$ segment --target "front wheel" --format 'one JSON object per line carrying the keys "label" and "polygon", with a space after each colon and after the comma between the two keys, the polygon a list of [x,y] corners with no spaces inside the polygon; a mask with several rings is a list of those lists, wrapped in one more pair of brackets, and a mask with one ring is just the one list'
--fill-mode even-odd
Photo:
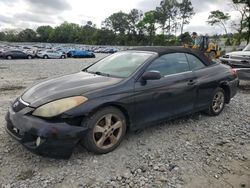
{"label": "front wheel", "polygon": [[28,59],[32,59],[32,56],[30,55],[27,56]]}
{"label": "front wheel", "polygon": [[61,59],[65,59],[66,58],[64,54],[63,56],[62,54]]}
{"label": "front wheel", "polygon": [[48,55],[44,55],[43,57],[44,59],[48,59]]}
{"label": "front wheel", "polygon": [[6,59],[11,60],[12,58],[11,54],[10,56],[9,54],[6,58]]}
{"label": "front wheel", "polygon": [[219,115],[222,111],[225,105],[225,91],[221,88],[217,88],[214,92],[214,93],[211,99],[209,107],[207,111],[209,115],[213,115],[214,116]]}
{"label": "front wheel", "polygon": [[99,154],[104,154],[109,152],[113,150],[117,147],[118,147],[122,140],[126,132],[126,121],[125,117],[121,111],[116,108],[112,107],[107,107],[100,110],[93,114],[93,115],[83,122],[83,126],[88,126],[89,130],[82,141],[82,143],[88,151],[90,151]]}
{"label": "front wheel", "polygon": [[216,52],[214,51],[210,51],[209,53],[209,57],[211,60],[216,59]]}

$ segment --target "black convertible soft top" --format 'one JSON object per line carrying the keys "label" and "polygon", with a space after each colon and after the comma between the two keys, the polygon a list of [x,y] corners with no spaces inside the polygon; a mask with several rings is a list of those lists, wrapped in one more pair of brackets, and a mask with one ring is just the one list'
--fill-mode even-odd
{"label": "black convertible soft top", "polygon": [[204,53],[197,49],[193,49],[181,47],[137,47],[137,48],[130,49],[132,50],[141,51],[145,51],[158,53],[159,57],[160,56],[170,53],[187,53],[192,54],[199,58],[201,60],[207,65],[215,64],[204,55]]}

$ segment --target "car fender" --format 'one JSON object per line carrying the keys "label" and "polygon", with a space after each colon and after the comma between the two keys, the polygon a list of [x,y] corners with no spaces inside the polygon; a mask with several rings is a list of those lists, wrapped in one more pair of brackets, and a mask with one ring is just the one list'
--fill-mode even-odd
{"label": "car fender", "polygon": [[81,105],[63,113],[63,116],[71,118],[78,117],[86,117],[92,114],[103,107],[112,106],[116,107],[123,112],[129,123],[130,124],[134,122],[135,122],[135,110],[133,107],[133,98],[128,96],[126,93],[124,94],[111,95],[92,99]]}

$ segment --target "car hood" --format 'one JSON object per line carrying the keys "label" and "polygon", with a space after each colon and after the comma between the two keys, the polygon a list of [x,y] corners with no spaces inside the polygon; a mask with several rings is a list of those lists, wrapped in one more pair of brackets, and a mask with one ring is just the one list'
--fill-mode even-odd
{"label": "car hood", "polygon": [[121,81],[123,79],[118,78],[106,77],[98,75],[88,73],[84,72],[80,72],[78,73],[72,74],[52,79],[39,83],[29,88],[25,91],[21,97],[23,101],[29,103],[31,107],[37,107],[43,104],[59,99],[74,96],[78,96],[88,92],[103,88],[109,86],[113,85]]}
{"label": "car hood", "polygon": [[250,56],[250,51],[234,51],[236,52],[231,52],[226,54],[226,55],[235,56]]}

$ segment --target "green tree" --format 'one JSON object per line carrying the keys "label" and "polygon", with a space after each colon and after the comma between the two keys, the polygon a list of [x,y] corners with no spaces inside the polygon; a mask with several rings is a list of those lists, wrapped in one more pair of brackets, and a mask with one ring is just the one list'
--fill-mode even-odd
{"label": "green tree", "polygon": [[95,33],[97,29],[94,26],[93,28],[91,23],[91,25],[89,24],[86,25],[81,27],[77,38],[80,40],[77,40],[81,43],[88,44],[93,44],[91,45],[95,44],[94,38],[92,37],[94,37],[94,33]]}
{"label": "green tree", "polygon": [[143,15],[142,11],[141,11],[137,9],[132,9],[128,15],[128,20],[129,30],[134,34],[132,35],[136,35],[137,33],[137,25],[141,19]]}
{"label": "green tree", "polygon": [[234,4],[234,8],[239,12],[240,12],[241,17],[240,19],[240,23],[238,27],[239,37],[238,42],[239,44],[242,36],[243,38],[243,32],[245,29],[246,33],[245,37],[247,41],[248,44],[250,41],[250,1],[248,0],[232,0]]}
{"label": "green tree", "polygon": [[87,21],[87,25],[90,26],[94,25],[93,24],[92,21]]}
{"label": "green tree", "polygon": [[39,26],[36,31],[38,35],[38,41],[43,42],[50,42],[50,37],[53,32],[53,28],[50,26]]}
{"label": "green tree", "polygon": [[181,22],[181,34],[183,33],[183,29],[184,25],[189,24],[190,22],[190,20],[195,13],[194,12],[193,5],[192,7],[192,2],[188,0],[184,0],[178,5],[179,7],[179,11]]}
{"label": "green tree", "polygon": [[116,13],[115,13],[110,16],[109,17],[105,19],[104,24],[104,25],[107,29],[111,29],[112,30],[116,33],[125,34],[128,29],[129,25],[128,20],[128,14],[124,13],[121,11]]}
{"label": "green tree", "polygon": [[223,28],[226,34],[227,35],[228,35],[227,26],[227,22],[230,18],[230,15],[228,13],[224,13],[218,10],[214,11],[211,11],[207,21],[210,25],[214,26],[212,25],[217,25],[222,28]]}
{"label": "green tree", "polygon": [[14,29],[9,29],[5,31],[4,30],[5,36],[6,41],[13,42],[17,42],[18,41],[17,34],[18,36],[18,31]]}
{"label": "green tree", "polygon": [[142,31],[145,31],[149,37],[149,41],[150,45],[153,45],[153,39],[155,35],[156,30],[156,26],[155,26],[157,21],[156,20],[156,11],[149,11],[145,13],[143,19],[138,23],[138,27],[142,29]]}
{"label": "green tree", "polygon": [[35,42],[37,38],[37,33],[31,29],[24,29],[26,30],[21,30],[23,31],[19,32],[17,37],[18,39],[18,41],[23,42]]}
{"label": "green tree", "polygon": [[104,28],[96,30],[94,34],[93,35],[93,40],[94,40],[96,45],[110,45],[115,44],[115,33],[111,30],[105,29],[107,28]]}
{"label": "green tree", "polygon": [[132,9],[128,15],[128,22],[129,26],[128,31],[128,35],[126,43],[128,45],[136,45],[138,42],[138,31],[139,31],[138,27],[137,27],[140,20],[142,19],[143,15],[142,11],[141,11],[137,9]]}
{"label": "green tree", "polygon": [[170,35],[170,32],[174,30],[177,25],[176,23],[177,21],[178,8],[178,4],[176,0],[163,0],[162,2],[161,0],[160,6],[156,8],[155,18],[156,18],[158,23],[159,23],[162,30],[162,34],[164,35],[166,30]]}
{"label": "green tree", "polygon": [[59,26],[54,29],[54,31],[50,37],[50,40],[54,42],[65,43],[80,42],[79,36],[81,31],[81,29],[79,25],[77,24],[65,22]]}
{"label": "green tree", "polygon": [[4,32],[0,32],[0,41],[5,41],[5,33]]}
{"label": "green tree", "polygon": [[186,32],[182,34],[178,37],[180,42],[181,42],[181,45],[187,44],[191,44],[192,42],[192,38],[189,32]]}

